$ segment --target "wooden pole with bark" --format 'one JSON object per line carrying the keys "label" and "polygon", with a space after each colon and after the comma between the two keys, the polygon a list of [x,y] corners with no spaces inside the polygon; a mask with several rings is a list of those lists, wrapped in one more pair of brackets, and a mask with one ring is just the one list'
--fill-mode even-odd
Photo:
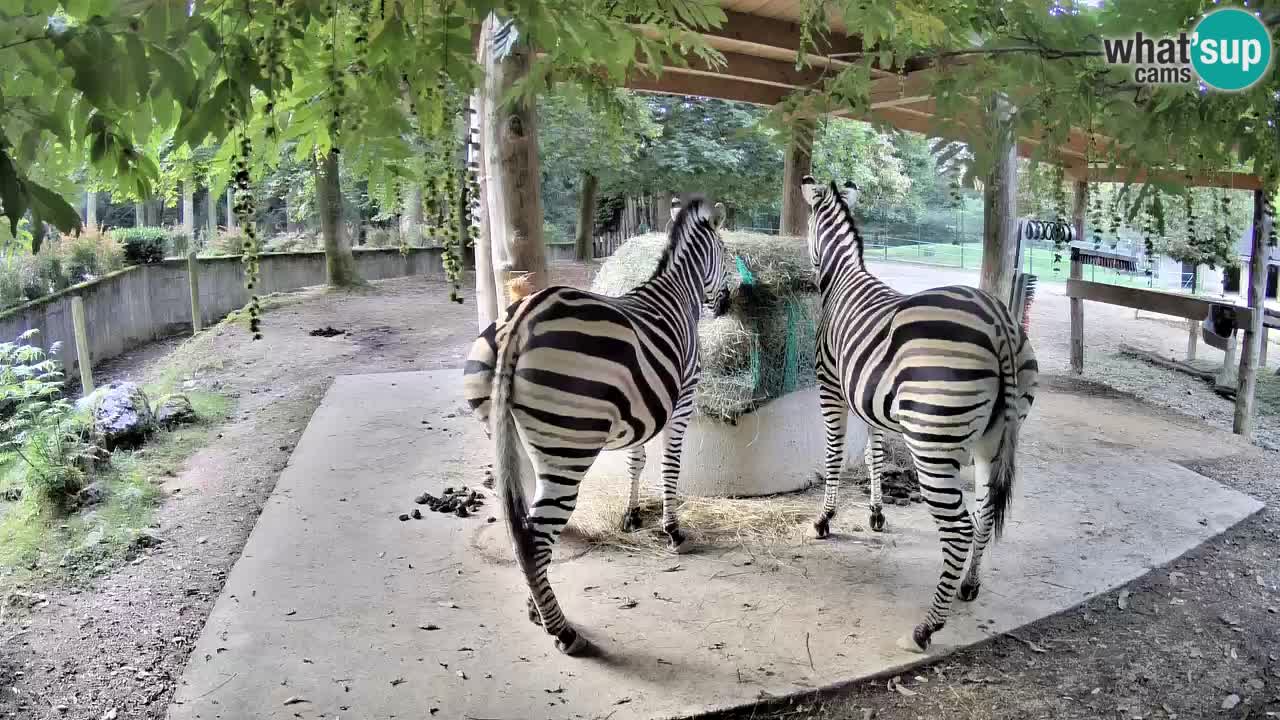
{"label": "wooden pole with bark", "polygon": [[[1070,301],[1070,359],[1072,371],[1077,375],[1083,374],[1084,365],[1083,300],[1073,297]],[[1088,199],[1088,180],[1076,180],[1074,184],[1074,195],[1072,215],[1073,234],[1075,238],[1084,238],[1085,222]],[[1073,248],[1071,252],[1070,278],[1078,280],[1083,278],[1082,266]]]}
{"label": "wooden pole with bark", "polygon": [[501,271],[529,273],[528,282],[532,291],[547,287],[548,281],[543,232],[543,217],[538,153],[536,104],[521,97],[508,99],[512,87],[530,71],[533,54],[526,37],[520,34],[501,58],[493,51],[492,36],[494,30],[501,22],[491,15],[482,26],[482,42],[486,47],[484,58],[485,77],[482,100],[484,119],[482,128],[483,170],[488,182],[486,193],[489,214],[490,242],[495,264],[495,286],[501,287]]}
{"label": "wooden pole with bark", "polygon": [[983,189],[984,212],[983,255],[979,287],[1007,304],[1010,300],[1017,266],[1017,207],[1017,147],[1015,142],[1013,123],[1014,109],[1005,97],[999,95],[992,99],[987,115],[987,125],[993,141],[992,166]]}
{"label": "wooden pole with bark", "polygon": [[580,261],[591,261],[593,254],[592,245],[597,194],[599,179],[595,174],[589,171],[583,171],[581,175],[578,214],[575,241],[576,258]]}
{"label": "wooden pole with bark", "polygon": [[317,158],[314,169],[317,202],[321,223],[326,263],[328,285],[334,286],[349,286],[363,284],[357,271],[350,243],[346,235],[341,216],[341,198],[339,168],[339,150],[333,147],[329,152]]}
{"label": "wooden pole with bark", "polygon": [[1254,190],[1254,196],[1250,263],[1249,267],[1248,304],[1252,311],[1250,324],[1244,328],[1233,422],[1233,432],[1246,437],[1251,436],[1253,425],[1254,405],[1259,365],[1260,342],[1263,338],[1263,324],[1265,317],[1265,291],[1268,248],[1267,241],[1273,219],[1269,210],[1265,193],[1261,190]]}
{"label": "wooden pole with bark", "polygon": [[785,155],[782,196],[782,207],[779,231],[781,235],[802,237],[806,235],[809,210],[801,192],[800,183],[801,179],[812,172],[812,151],[816,128],[815,122],[810,119],[799,119],[794,122]]}

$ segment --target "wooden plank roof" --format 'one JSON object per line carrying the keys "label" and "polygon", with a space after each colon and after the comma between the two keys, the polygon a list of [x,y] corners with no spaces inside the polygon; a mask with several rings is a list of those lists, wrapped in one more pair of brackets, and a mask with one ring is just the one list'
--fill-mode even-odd
{"label": "wooden plank roof", "polygon": [[[725,56],[725,66],[712,67],[699,60],[690,60],[687,67],[667,66],[659,77],[638,73],[628,80],[628,86],[638,91],[708,97],[769,106],[777,104],[799,88],[814,87],[849,64],[847,58],[864,50],[859,37],[845,34],[839,17],[830,15],[833,31],[816,40],[818,48],[806,51],[803,64],[798,65],[798,49],[801,43],[802,0],[719,0],[728,17],[723,27],[701,33],[702,38]],[[947,70],[927,62],[908,62],[893,71],[873,67],[869,111],[858,119],[881,122],[901,129],[932,135],[944,134],[963,141],[980,129],[977,113],[971,121],[952,122],[945,131],[936,120],[936,105],[930,93],[936,75]],[[1250,190],[1262,188],[1259,178],[1249,173],[1217,173],[1196,175],[1189,180],[1178,172],[1162,171],[1149,174],[1145,169],[1087,167],[1088,132],[1073,128],[1068,141],[1058,149],[1068,175],[1097,182],[1139,182],[1151,179],[1177,184]],[[1018,154],[1028,158],[1041,144],[1037,136],[1018,138]],[[1095,134],[1096,147],[1103,149],[1115,141]]]}

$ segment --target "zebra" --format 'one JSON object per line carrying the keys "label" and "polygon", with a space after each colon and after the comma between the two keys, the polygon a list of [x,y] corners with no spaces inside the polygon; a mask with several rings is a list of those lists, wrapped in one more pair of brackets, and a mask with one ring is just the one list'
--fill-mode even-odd
{"label": "zebra", "polygon": [[[726,283],[725,252],[718,228],[723,217],[698,198],[683,208],[673,200],[669,242],[651,279],[617,299],[567,287],[552,287],[530,295],[509,306],[504,320],[487,328],[474,343],[464,368],[464,393],[477,416],[492,423],[497,484],[503,496],[507,525],[518,561],[530,589],[528,617],[555,638],[556,648],[571,656],[586,652],[590,645],[565,618],[546,575],[555,542],[575,508],[578,485],[602,450],[627,449],[631,491],[623,529],[639,529],[638,492],[640,475],[646,461],[644,444],[664,428],[662,526],[674,553],[690,549],[674,509],[682,448],[700,373],[696,327],[703,304],[718,316],[728,310],[730,297]],[[536,485],[533,501],[526,497],[522,466],[525,454],[534,472]]]}
{"label": "zebra", "polygon": [[[961,286],[942,287],[909,295],[899,294],[873,276],[863,263],[863,242],[851,212],[859,191],[854,183],[819,185],[811,175],[801,179],[801,191],[811,209],[808,227],[809,254],[816,271],[822,306],[818,330],[816,371],[821,412],[826,433],[825,493],[814,527],[818,538],[828,537],[835,511],[850,409],[867,424],[869,431],[865,457],[872,480],[871,528],[880,532],[884,525],[878,479],[884,462],[884,432],[901,432],[919,475],[922,494],[940,532],[944,567],[926,618],[897,643],[906,650],[925,652],[934,633],[944,627],[957,591],[964,602],[978,597],[982,556],[991,536],[1000,537],[1012,498],[1018,433],[1033,403],[1038,371],[1035,356],[1024,330],[1001,301],[982,290]],[[974,471],[974,511],[967,510],[960,470],[972,463]]]}

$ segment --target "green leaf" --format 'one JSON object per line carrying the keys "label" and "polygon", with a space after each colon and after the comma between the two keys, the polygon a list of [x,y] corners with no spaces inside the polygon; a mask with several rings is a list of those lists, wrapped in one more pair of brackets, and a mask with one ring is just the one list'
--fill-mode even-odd
{"label": "green leaf", "polygon": [[46,222],[51,223],[62,232],[78,232],[81,227],[81,219],[76,210],[62,196],[39,183],[27,181],[27,190],[31,195],[31,211]]}
{"label": "green leaf", "polygon": [[0,201],[3,205],[5,216],[9,218],[10,228],[10,234],[16,237],[18,233],[18,223],[26,212],[28,205],[28,194],[23,180],[19,175],[6,150],[0,147]]}
{"label": "green leaf", "polygon": [[128,75],[134,79],[138,93],[143,96],[148,94],[151,84],[151,67],[147,60],[146,49],[137,34],[130,33],[124,37],[129,58]]}

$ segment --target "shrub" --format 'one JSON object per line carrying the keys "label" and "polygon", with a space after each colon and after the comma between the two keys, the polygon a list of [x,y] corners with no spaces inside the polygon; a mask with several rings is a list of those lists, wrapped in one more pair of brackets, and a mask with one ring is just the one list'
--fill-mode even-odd
{"label": "shrub", "polygon": [[153,264],[163,261],[170,234],[162,228],[153,227],[118,228],[111,232],[112,236],[123,245],[125,264],[130,265]]}
{"label": "shrub", "polygon": [[167,247],[171,257],[186,257],[191,247],[191,237],[185,231],[178,229],[167,230]]}
{"label": "shrub", "polygon": [[295,231],[280,233],[269,238],[262,249],[265,252],[301,252],[318,250],[320,246],[319,238],[311,233]]}
{"label": "shrub", "polygon": [[116,271],[124,267],[124,248],[111,234],[103,232],[96,227],[91,226],[85,228],[79,236],[61,238],[58,251],[65,257],[64,264],[66,273],[70,282],[75,284]]}
{"label": "shrub", "polygon": [[207,244],[203,253],[207,256],[218,256],[241,255],[243,251],[243,246],[247,236],[238,228],[220,229],[215,236]]}
{"label": "shrub", "polygon": [[557,225],[544,221],[544,244],[551,245],[569,244],[574,242],[568,238],[566,233],[563,228]]}
{"label": "shrub", "polygon": [[[19,337],[16,342],[0,343],[0,403],[6,407],[6,416],[0,426],[0,451],[11,452],[22,462],[27,489],[35,497],[63,507],[84,485],[86,474],[103,456],[102,450],[86,439],[84,419],[78,415],[72,403],[62,394],[63,376],[57,361],[48,358],[42,349],[29,343],[38,331],[31,330]],[[50,351],[57,354],[56,344]]]}
{"label": "shrub", "polygon": [[389,228],[381,227],[372,227],[367,229],[366,236],[366,247],[375,248],[384,248],[395,247],[399,245],[398,237],[398,233]]}

